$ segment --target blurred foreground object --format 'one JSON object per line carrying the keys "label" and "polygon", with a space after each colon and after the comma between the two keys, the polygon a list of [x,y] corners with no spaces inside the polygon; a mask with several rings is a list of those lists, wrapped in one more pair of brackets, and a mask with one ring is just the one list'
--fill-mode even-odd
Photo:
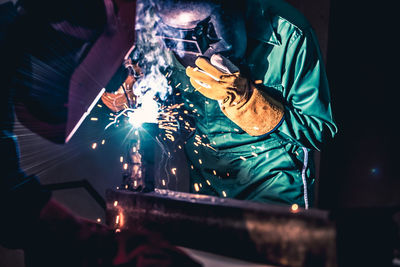
{"label": "blurred foreground object", "polygon": [[[107,194],[107,221],[110,226],[122,229],[145,229],[162,233],[172,244],[257,263],[296,267],[314,266],[391,266],[394,255],[395,240],[398,230],[395,225],[393,216],[400,209],[358,209],[340,210],[331,212],[314,209],[305,210],[297,205],[287,206],[271,205],[216,197],[162,190],[151,193],[139,193],[122,190],[113,191],[109,190]],[[124,218],[123,225],[118,224],[117,218]]]}

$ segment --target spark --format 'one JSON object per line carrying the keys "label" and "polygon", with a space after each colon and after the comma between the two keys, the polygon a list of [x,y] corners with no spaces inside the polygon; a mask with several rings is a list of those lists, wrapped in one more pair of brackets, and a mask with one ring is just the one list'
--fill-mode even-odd
{"label": "spark", "polygon": [[213,174],[216,175],[217,175],[217,174],[216,170],[213,170]]}
{"label": "spark", "polygon": [[241,159],[244,161],[248,160],[245,158],[246,157],[240,156],[240,160]]}
{"label": "spark", "polygon": [[101,219],[99,218],[97,218],[97,222],[100,223],[101,221]]}
{"label": "spark", "polygon": [[128,169],[128,163],[126,163],[123,165],[123,169],[126,170]]}
{"label": "spark", "polygon": [[93,143],[92,145],[92,149],[96,149],[97,145],[97,143]]}
{"label": "spark", "polygon": [[118,204],[118,201],[114,201],[114,206],[115,208]]}
{"label": "spark", "polygon": [[212,145],[207,144],[206,146],[211,149],[215,151],[218,151],[216,149],[211,146]]}
{"label": "spark", "polygon": [[298,204],[293,204],[291,207],[291,211],[293,212],[297,212],[299,208]]}
{"label": "spark", "polygon": [[199,192],[200,190],[199,185],[196,183],[194,183],[194,188],[196,192]]}
{"label": "spark", "polygon": [[222,195],[225,197],[227,197],[227,195],[225,191],[222,191]]}
{"label": "spark", "polygon": [[258,156],[259,155],[254,152],[250,153],[255,157],[256,157]]}
{"label": "spark", "polygon": [[122,164],[123,160],[123,156],[120,157],[120,161]]}
{"label": "spark", "polygon": [[170,134],[166,134],[166,137],[173,142],[174,140],[175,142],[175,140],[174,136]]}
{"label": "spark", "polygon": [[124,217],[122,213],[120,211],[119,215],[116,216],[116,224],[120,226],[118,227],[122,227],[124,223]]}
{"label": "spark", "polygon": [[162,185],[165,186],[166,184],[165,180],[163,178],[162,180]]}
{"label": "spark", "polygon": [[206,180],[206,182],[210,187],[211,183],[209,180]]}
{"label": "spark", "polygon": [[91,121],[98,121],[98,118],[94,117],[93,118],[92,116]]}
{"label": "spark", "polygon": [[101,143],[103,146],[105,144],[105,140],[103,139]]}
{"label": "spark", "polygon": [[200,159],[199,158],[199,163],[202,164],[202,160]]}
{"label": "spark", "polygon": [[102,105],[101,104],[97,104],[98,107],[101,108],[102,108]]}
{"label": "spark", "polygon": [[123,115],[127,115],[125,114],[129,112],[134,112],[134,109],[128,108],[126,109],[125,109],[122,111],[117,115],[115,117],[112,122],[108,124],[105,128],[105,130],[109,128],[110,126],[115,124],[117,123],[119,118]]}
{"label": "spark", "polygon": [[172,168],[171,171],[173,174],[174,175],[176,175],[177,168]]}

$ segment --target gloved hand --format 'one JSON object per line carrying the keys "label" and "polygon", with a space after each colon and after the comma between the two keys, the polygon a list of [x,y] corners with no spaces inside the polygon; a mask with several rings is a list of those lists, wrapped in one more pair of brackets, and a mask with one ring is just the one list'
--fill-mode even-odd
{"label": "gloved hand", "polygon": [[242,101],[246,101],[250,95],[251,88],[248,80],[240,75],[239,69],[228,60],[217,54],[211,57],[211,62],[207,59],[203,57],[198,58],[195,63],[197,67],[193,68],[190,66],[186,68],[186,73],[190,78],[190,82],[195,89],[210,99],[222,101],[223,104],[236,105]]}
{"label": "gloved hand", "polygon": [[255,84],[246,78],[241,76],[239,69],[231,62],[227,59],[220,55],[216,54],[211,57],[210,61],[201,57],[195,61],[197,68],[187,67],[186,73],[190,78],[190,82],[195,89],[205,96],[211,99],[218,100],[220,104],[221,110],[228,118],[249,134],[253,136],[258,136],[268,133],[278,126],[283,119],[284,111],[283,105],[263,91],[258,89]]}
{"label": "gloved hand", "polygon": [[[114,112],[118,112],[124,109],[129,107],[133,107],[136,103],[136,97],[133,92],[133,86],[136,81],[136,77],[133,75],[129,75],[124,82],[119,88],[116,92],[110,93],[105,92],[101,98],[102,102],[110,109]],[[131,64],[132,68],[133,68],[135,73],[139,76],[143,75],[142,74],[140,67],[136,65]]]}

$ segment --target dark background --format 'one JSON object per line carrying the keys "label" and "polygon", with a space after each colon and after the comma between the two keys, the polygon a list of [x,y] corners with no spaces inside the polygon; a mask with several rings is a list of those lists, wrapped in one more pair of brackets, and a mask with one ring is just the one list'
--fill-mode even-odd
{"label": "dark background", "polygon": [[327,209],[365,207],[398,207],[400,203],[400,176],[397,169],[400,149],[397,136],[398,112],[398,91],[400,87],[397,82],[398,60],[398,41],[399,23],[397,19],[399,11],[393,1],[329,0],[322,1],[306,0],[287,0],[305,15],[312,25],[318,37],[327,68],[327,73],[331,91],[333,115],[339,130],[334,140],[325,147],[320,155],[320,170],[317,185],[317,208]]}
{"label": "dark background", "polygon": [[399,120],[398,115],[399,102],[398,97],[399,84],[397,80],[399,67],[398,58],[398,10],[391,1],[353,1],[335,0],[331,2],[329,30],[329,40],[327,54],[327,72],[331,87],[333,112],[340,131],[332,143],[328,145],[322,154],[321,161],[319,207],[324,208],[351,207],[395,207],[400,205],[400,194],[399,155],[400,149],[397,132]]}
{"label": "dark background", "polygon": [[[331,91],[333,112],[339,131],[334,140],[323,149],[320,160],[321,164],[317,191],[318,195],[317,208],[330,209],[356,207],[374,207],[383,208],[400,206],[400,179],[398,171],[400,155],[400,147],[397,133],[399,98],[398,72],[400,68],[398,63],[399,9],[395,6],[396,1],[302,0],[289,0],[292,4],[302,11],[310,21],[318,36],[326,64]],[[28,173],[36,173],[44,184],[87,179],[102,196],[106,189],[119,185],[122,171],[119,161],[120,153],[112,145],[116,138],[111,137],[107,139],[106,145],[95,150],[90,149],[92,142],[99,142],[99,137],[84,131],[90,128],[100,130],[101,126],[93,127],[95,122],[88,121],[77,134],[77,139],[70,144],[63,146],[53,144],[34,135],[17,123],[16,132],[20,141],[22,157],[21,164]],[[55,192],[55,197],[80,215],[93,219],[104,221],[104,210],[81,188]],[[6,262],[8,267],[23,266],[21,252],[12,252],[0,249],[0,266]]]}

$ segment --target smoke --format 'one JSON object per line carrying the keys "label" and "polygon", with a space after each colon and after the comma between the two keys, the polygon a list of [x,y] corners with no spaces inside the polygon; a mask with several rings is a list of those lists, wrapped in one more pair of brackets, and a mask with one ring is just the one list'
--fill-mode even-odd
{"label": "smoke", "polygon": [[164,101],[168,95],[172,93],[172,89],[168,84],[168,80],[163,73],[172,63],[172,57],[170,55],[156,36],[158,31],[157,27],[159,19],[154,13],[154,11],[149,1],[143,0],[137,2],[136,29],[136,46],[133,55],[133,60],[137,62],[142,69],[144,75],[135,83],[133,88],[135,96],[138,96],[138,103],[142,104],[142,99],[157,98]]}

